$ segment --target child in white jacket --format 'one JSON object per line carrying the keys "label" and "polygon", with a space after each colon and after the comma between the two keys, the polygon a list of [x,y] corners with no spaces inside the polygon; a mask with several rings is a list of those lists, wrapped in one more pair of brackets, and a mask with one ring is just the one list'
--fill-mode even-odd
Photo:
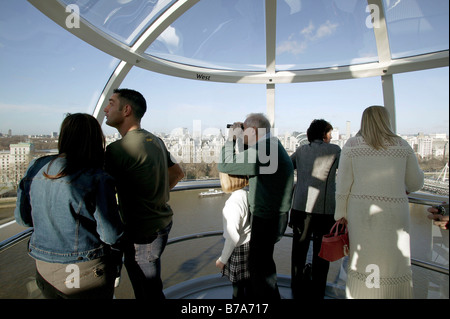
{"label": "child in white jacket", "polygon": [[242,299],[248,296],[248,292],[250,285],[250,279],[248,265],[248,261],[250,234],[251,226],[249,209],[247,195],[248,197],[248,178],[244,176],[237,176],[220,173],[220,179],[222,188],[225,193],[231,193],[231,195],[224,205],[223,212],[223,222],[225,243],[220,257],[216,262],[216,266],[222,270],[223,275],[228,277],[232,283],[233,287],[233,299]]}

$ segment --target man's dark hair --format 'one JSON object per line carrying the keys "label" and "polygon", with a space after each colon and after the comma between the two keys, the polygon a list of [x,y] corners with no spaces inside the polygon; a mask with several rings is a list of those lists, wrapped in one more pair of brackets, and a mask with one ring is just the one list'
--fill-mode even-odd
{"label": "man's dark hair", "polygon": [[315,140],[323,140],[323,139],[327,133],[333,129],[332,125],[328,122],[322,119],[317,119],[313,120],[308,129],[307,132],[308,141],[311,142]]}
{"label": "man's dark hair", "polygon": [[147,106],[146,101],[142,94],[134,90],[128,89],[122,88],[124,89],[114,89],[114,93],[118,94],[119,100],[121,101],[121,105],[126,104],[130,104],[137,119],[141,119],[144,115],[147,109]]}

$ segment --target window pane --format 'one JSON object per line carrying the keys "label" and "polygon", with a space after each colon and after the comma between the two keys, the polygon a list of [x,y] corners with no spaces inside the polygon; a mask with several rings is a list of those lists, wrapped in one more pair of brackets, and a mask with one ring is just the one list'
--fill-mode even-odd
{"label": "window pane", "polygon": [[383,0],[384,4],[391,52],[393,58],[399,58],[449,49],[449,0],[421,0],[393,1]]}
{"label": "window pane", "polygon": [[436,69],[398,74],[394,75],[394,82],[396,105],[397,129],[400,134],[417,134],[421,132],[428,134],[443,133],[448,135],[449,131],[449,67]]}
{"label": "window pane", "polygon": [[344,0],[340,1],[314,0],[303,1],[297,0],[279,0],[277,10],[277,52],[276,61],[278,70],[286,70],[305,69],[346,65],[378,61],[374,32],[372,28],[367,27],[366,20],[369,14],[366,10],[367,1],[354,1]]}
{"label": "window pane", "polygon": [[130,46],[146,28],[166,9],[176,0],[82,0],[58,0],[67,6],[73,4],[78,6],[81,17],[97,28]]}
{"label": "window pane", "polygon": [[225,69],[248,70],[265,70],[265,38],[264,15],[264,0],[241,0],[231,1],[225,0],[209,0],[199,2],[179,18],[158,37],[145,53],[165,59],[192,65]]}
{"label": "window pane", "polygon": [[371,78],[322,82],[285,84],[276,86],[276,112],[275,124],[279,129],[280,133],[289,132],[306,132],[311,122],[315,119],[324,119],[332,124],[333,128],[338,130],[340,135],[345,135],[347,130],[347,125],[349,125],[350,133],[354,134],[359,130],[362,112],[367,107],[371,105],[383,105],[383,100],[381,82],[380,77],[373,77]]}
{"label": "window pane", "polygon": [[[146,99],[148,109],[142,120],[142,127],[150,131],[167,133],[180,128],[187,128],[191,134],[195,123],[201,123],[201,131],[208,129],[226,130],[226,124],[244,120],[249,113],[256,112],[266,112],[266,102],[265,85],[250,85],[197,81],[164,75],[133,67],[120,87],[134,89],[142,93]],[[103,124],[104,132],[115,132],[115,130]]]}
{"label": "window pane", "polygon": [[92,114],[94,107],[105,84],[118,62],[117,60],[85,43],[57,25],[24,0],[2,2],[0,13],[0,70],[1,74],[0,97],[0,133],[5,133],[12,128],[12,135],[49,135],[53,132],[58,132],[65,113],[84,112]]}

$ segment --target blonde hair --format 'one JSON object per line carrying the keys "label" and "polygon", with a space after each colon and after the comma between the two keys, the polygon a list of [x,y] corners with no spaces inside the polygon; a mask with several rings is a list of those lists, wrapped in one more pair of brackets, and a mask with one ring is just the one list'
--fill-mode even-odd
{"label": "blonde hair", "polygon": [[382,106],[375,105],[369,107],[365,109],[362,115],[360,132],[359,130],[358,134],[362,136],[367,144],[378,150],[378,149],[382,148],[386,148],[386,142],[393,143],[398,137],[392,130],[390,120],[390,116],[388,110]]}
{"label": "blonde hair", "polygon": [[219,176],[222,189],[225,193],[230,193],[234,191],[242,188],[248,185],[248,178],[247,176],[235,175],[230,175],[225,173],[219,172]]}

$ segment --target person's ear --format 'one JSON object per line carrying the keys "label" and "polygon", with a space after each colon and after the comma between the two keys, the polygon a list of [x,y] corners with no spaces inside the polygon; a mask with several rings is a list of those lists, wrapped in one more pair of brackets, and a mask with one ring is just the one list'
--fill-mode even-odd
{"label": "person's ear", "polygon": [[132,109],[131,105],[127,104],[124,107],[124,115],[126,116],[130,116],[132,113]]}

